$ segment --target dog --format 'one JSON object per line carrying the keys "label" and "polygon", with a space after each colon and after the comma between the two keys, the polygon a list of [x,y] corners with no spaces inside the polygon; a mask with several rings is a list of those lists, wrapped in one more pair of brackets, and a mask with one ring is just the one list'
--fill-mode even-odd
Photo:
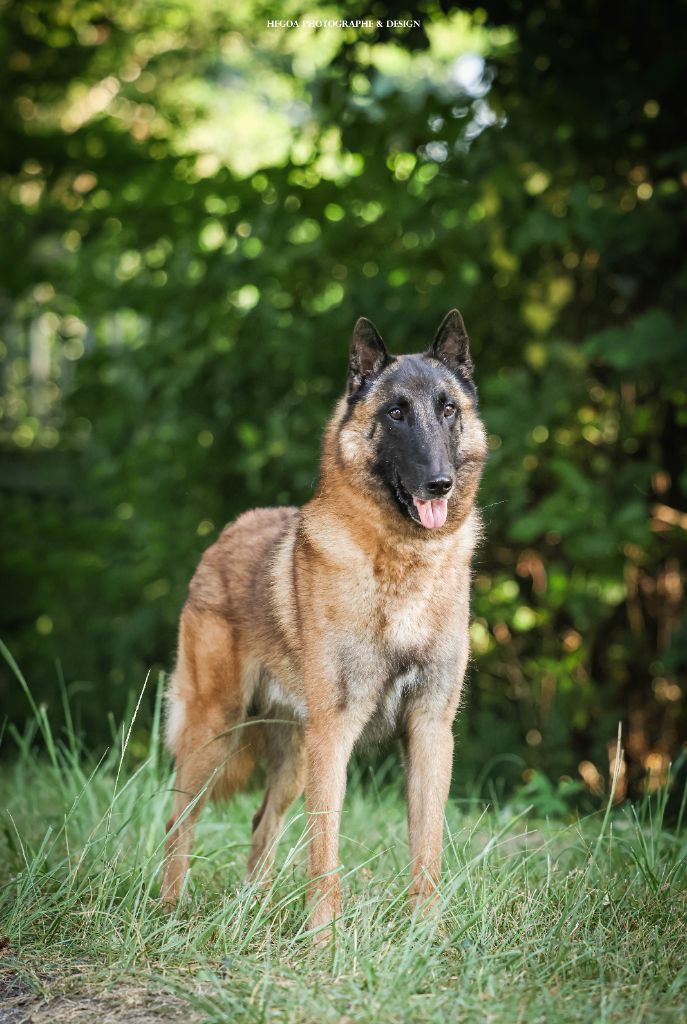
{"label": "dog", "polygon": [[472,555],[481,531],[475,499],[487,451],[485,431],[479,414],[468,338],[461,315],[455,308],[443,319],[431,348],[423,354],[392,356],[371,321],[359,318],[351,340],[347,388],[325,430],[319,487],[305,506],[255,509],[240,516],[202,557],[181,615],[177,663],[168,688],[166,738],[176,762],[175,799],[168,827],[161,897],[173,905],[180,897],[189,865],[195,819],[206,797],[229,797],[245,786],[257,762],[265,764],[266,791],[254,819],[247,877],[258,884],[268,883],[285,812],[304,790],[308,817],[308,926],[326,939],[339,912],[338,841],[348,762],[355,745],[399,734],[406,767],[412,904],[432,906],[440,874],[444,810],[450,787],[454,741],[452,731],[469,655],[469,607]]}

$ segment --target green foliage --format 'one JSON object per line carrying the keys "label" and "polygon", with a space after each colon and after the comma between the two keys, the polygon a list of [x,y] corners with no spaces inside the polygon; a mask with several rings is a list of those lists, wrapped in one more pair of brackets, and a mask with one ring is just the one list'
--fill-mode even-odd
{"label": "green foliage", "polygon": [[583,783],[570,780],[565,780],[555,786],[547,776],[542,773],[533,770],[522,787],[518,790],[518,800],[522,802],[537,814],[543,817],[563,818],[570,813],[571,802],[575,802],[577,795],[585,788]]}
{"label": "green foliage", "polygon": [[[495,764],[514,783],[527,768],[572,778],[586,761],[608,778],[608,748],[622,719],[627,739],[627,783],[659,783],[685,732],[686,625],[682,596],[687,516],[684,201],[680,40],[686,40],[684,9],[671,13],[671,49],[665,52],[660,7],[625,6],[610,22],[601,4],[523,10],[514,2],[482,3],[472,14],[423,4],[423,27],[407,32],[267,29],[272,9],[252,2],[72,4],[64,0],[3,3],[0,203],[6,224],[0,256],[3,380],[0,476],[3,524],[4,638],[52,711],[59,705],[59,674],[79,700],[77,721],[94,743],[107,738],[106,711],[120,709],[148,671],[172,662],[175,622],[194,563],[225,522],[250,505],[307,501],[316,479],[320,431],[344,378],[347,338],[356,315],[370,315],[396,351],[422,349],[447,308],[459,304],[470,330],[492,453],[481,494],[487,528],[475,579],[474,668],[460,745],[467,775],[508,750],[519,758]],[[14,720],[24,714],[24,699],[7,673],[0,680],[3,706]],[[382,14],[382,5],[355,4],[347,16]]]}
{"label": "green foliage", "polygon": [[585,348],[588,355],[601,358],[611,366],[622,371],[635,371],[646,366],[658,369],[662,367],[668,376],[674,371],[675,361],[680,362],[687,345],[687,335],[684,328],[680,329],[670,316],[663,310],[654,309],[638,317],[624,329],[610,328],[588,337]]}

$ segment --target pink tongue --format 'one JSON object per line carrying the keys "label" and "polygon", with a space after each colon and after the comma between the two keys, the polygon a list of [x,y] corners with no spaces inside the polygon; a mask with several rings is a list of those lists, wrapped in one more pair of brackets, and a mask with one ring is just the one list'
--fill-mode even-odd
{"label": "pink tongue", "polygon": [[440,499],[424,501],[416,497],[413,497],[413,502],[418,511],[422,525],[426,528],[430,529],[443,527],[447,517],[447,499]]}

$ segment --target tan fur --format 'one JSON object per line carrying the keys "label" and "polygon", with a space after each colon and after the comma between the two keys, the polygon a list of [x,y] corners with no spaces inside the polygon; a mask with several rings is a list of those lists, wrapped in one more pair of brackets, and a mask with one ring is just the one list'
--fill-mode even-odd
{"label": "tan fur", "polygon": [[[165,859],[163,896],[172,902],[179,897],[189,861],[194,821],[206,794],[233,793],[244,784],[258,759],[268,767],[265,797],[256,818],[249,862],[250,878],[268,879],[284,814],[305,787],[309,824],[310,924],[327,927],[339,910],[338,837],[348,761],[356,741],[374,740],[397,728],[403,737],[407,775],[412,897],[430,901],[440,874],[443,815],[450,782],[453,746],[452,729],[468,657],[470,563],[480,526],[474,500],[485,455],[485,433],[471,397],[457,386],[453,395],[462,419],[461,459],[445,527],[430,532],[398,514],[372,481],[370,470],[370,428],[376,383],[368,399],[351,409],[342,399],[326,429],[320,484],[315,497],[302,508],[260,509],[243,514],[202,558],[181,617],[178,662],[169,690],[168,741],[177,763],[176,793]],[[268,719],[290,719],[290,724],[269,724]]]}

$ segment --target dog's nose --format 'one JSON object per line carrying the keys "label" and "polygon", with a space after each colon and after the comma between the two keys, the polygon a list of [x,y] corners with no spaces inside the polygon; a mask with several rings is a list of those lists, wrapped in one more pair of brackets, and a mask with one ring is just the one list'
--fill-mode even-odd
{"label": "dog's nose", "polygon": [[425,486],[426,492],[434,498],[438,498],[442,497],[450,491],[453,483],[452,479],[446,476],[440,476],[426,482]]}

